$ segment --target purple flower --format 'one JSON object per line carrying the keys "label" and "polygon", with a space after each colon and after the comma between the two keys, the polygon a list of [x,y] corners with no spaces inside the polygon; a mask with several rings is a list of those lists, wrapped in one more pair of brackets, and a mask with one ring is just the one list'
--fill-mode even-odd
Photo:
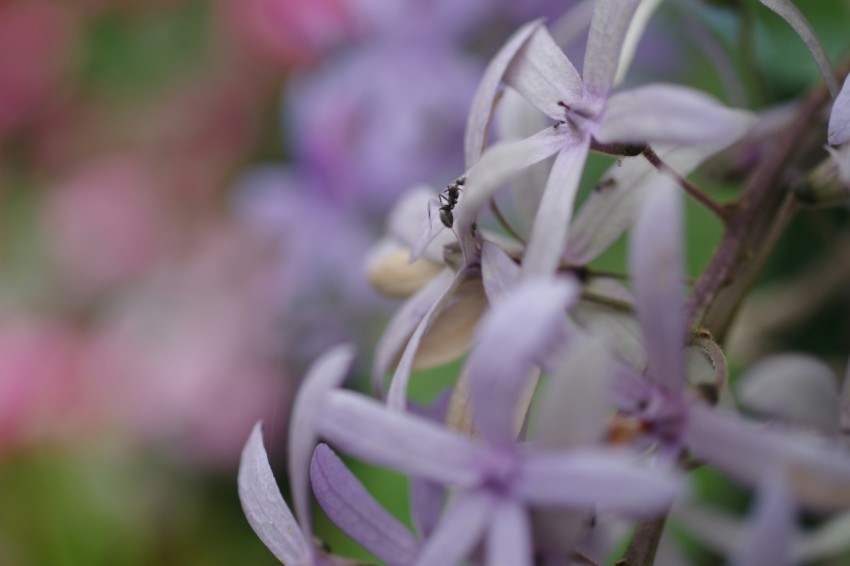
{"label": "purple flower", "polygon": [[[326,446],[318,446],[310,465],[310,456],[313,452],[313,443],[300,442],[303,428],[293,425],[290,430],[289,453],[289,471],[298,522],[293,515],[278,489],[262,440],[262,427],[257,423],[242,453],[238,477],[239,497],[248,520],[256,534],[278,559],[289,566],[327,566],[352,564],[348,561],[326,555],[313,544],[308,491],[310,478],[320,502],[335,521],[346,533],[389,564],[406,564],[418,545],[406,528],[385,511]],[[353,354],[349,349],[341,348],[330,352],[314,366],[307,380],[319,378],[326,374],[336,375],[350,363]],[[356,521],[351,515],[356,512]]]}
{"label": "purple flower", "polygon": [[[573,299],[575,287],[567,282],[529,281],[504,297],[483,323],[465,372],[469,375],[473,421],[483,440],[477,441],[460,435],[414,415],[392,410],[358,394],[333,389],[343,378],[351,354],[343,349],[333,350],[319,361],[299,393],[291,427],[291,466],[298,471],[306,461],[317,436],[326,439],[345,453],[456,489],[431,538],[423,546],[416,564],[453,564],[469,554],[482,536],[487,538],[487,554],[513,564],[531,563],[531,544],[528,508],[569,508],[584,512],[599,508],[617,510],[633,516],[651,514],[668,506],[681,487],[673,476],[661,469],[650,471],[636,466],[630,454],[573,444],[569,450],[544,449],[515,444],[515,414],[517,393],[524,388],[532,365],[553,358],[566,307]],[[604,370],[589,372],[605,390]],[[297,507],[300,479],[292,473]],[[554,373],[558,379],[569,373],[568,367],[559,367]],[[517,336],[516,327],[525,329]],[[602,430],[601,418],[596,430]]]}
{"label": "purple flower", "polygon": [[[473,165],[468,171],[464,199],[455,215],[457,227],[469,255],[475,246],[471,228],[480,210],[509,175],[557,153],[543,194],[523,260],[523,270],[528,275],[553,272],[565,250],[572,208],[587,153],[593,143],[602,149],[653,143],[676,145],[709,145],[727,139],[731,131],[740,132],[749,118],[743,113],[726,109],[708,96],[687,88],[667,85],[651,85],[609,95],[621,60],[628,61],[629,51],[623,49],[632,20],[640,0],[617,1],[599,0],[596,5],[585,57],[584,76],[580,75],[540,23],[529,24],[519,30],[490,64],[479,87],[468,123],[466,138],[466,162]],[[498,88],[501,82],[517,91],[537,108],[556,121],[554,125],[524,140],[500,143],[484,152],[489,120]]]}
{"label": "purple flower", "polygon": [[[850,142],[850,75],[845,80],[845,81],[834,103],[830,116],[828,127],[828,144],[836,146]],[[848,178],[850,178],[850,174],[846,173],[847,169],[842,168]],[[845,156],[844,163],[848,161]],[[850,180],[845,179],[849,185]]]}
{"label": "purple flower", "polygon": [[644,207],[630,240],[630,262],[636,298],[637,315],[642,330],[648,361],[645,377],[628,379],[622,373],[617,385],[619,403],[624,410],[637,418],[667,457],[676,458],[686,447],[693,457],[710,464],[737,479],[751,485],[757,484],[771,470],[790,469],[789,486],[799,503],[817,507],[842,507],[850,505],[850,499],[839,494],[850,494],[850,458],[836,450],[836,444],[790,429],[778,430],[759,428],[735,415],[719,413],[688,390],[685,372],[685,348],[688,338],[684,301],[681,194],[672,181],[661,177],[659,184]]}

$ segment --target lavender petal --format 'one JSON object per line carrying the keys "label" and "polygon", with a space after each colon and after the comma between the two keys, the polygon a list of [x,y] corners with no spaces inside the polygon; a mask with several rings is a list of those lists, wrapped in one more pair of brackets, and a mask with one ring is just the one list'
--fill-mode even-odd
{"label": "lavender petal", "polygon": [[519,282],[520,274],[520,269],[516,262],[509,257],[499,246],[489,241],[485,241],[482,248],[482,256],[481,265],[483,285],[489,302],[494,305],[501,301]]}
{"label": "lavender petal", "polygon": [[[553,339],[559,337],[557,330],[563,325],[567,306],[577,298],[578,288],[571,280],[546,280],[526,281],[498,303],[482,321],[476,342],[465,369],[469,379],[471,400],[475,428],[492,443],[512,445],[515,439],[514,425],[518,399],[526,388],[532,367],[551,346]],[[524,329],[519,334],[517,328]]]}
{"label": "lavender petal", "polygon": [[850,75],[845,80],[840,92],[834,102],[829,121],[828,128],[828,144],[835,146],[850,142]]}
{"label": "lavender petal", "polygon": [[416,566],[443,566],[453,564],[461,564],[464,558],[470,554],[481,537],[492,515],[496,502],[488,494],[476,492],[458,494],[450,503],[442,519],[430,539],[423,547],[415,563]]}
{"label": "lavender petal", "polygon": [[310,507],[309,476],[310,462],[324,415],[322,410],[326,396],[343,382],[355,356],[354,348],[349,345],[341,345],[333,348],[324,354],[312,365],[299,390],[294,403],[289,430],[288,457],[289,473],[295,509],[303,532],[308,541],[312,539],[312,531]]}
{"label": "lavender petal", "polygon": [[491,566],[509,565],[514,566],[529,566],[533,565],[531,531],[528,514],[522,506],[514,503],[504,502],[495,511],[487,538],[486,565]]}
{"label": "lavender petal", "polygon": [[632,20],[641,0],[597,0],[594,11],[583,67],[584,82],[591,93],[598,96],[606,96],[614,81],[626,36]]}
{"label": "lavender petal", "polygon": [[564,454],[529,454],[524,457],[515,489],[519,496],[536,506],[566,506],[589,511],[596,509],[623,512],[631,515],[646,516],[665,511],[683,490],[683,482],[672,473],[657,469],[651,470],[637,466],[634,454],[588,449]]}
{"label": "lavender petal", "polygon": [[774,470],[760,486],[755,511],[751,516],[745,536],[729,562],[734,566],[789,566],[793,563],[792,556],[793,541],[796,533],[795,518],[795,509],[792,498],[783,484],[780,470]]}
{"label": "lavender petal", "polygon": [[683,387],[685,382],[685,359],[686,317],[684,308],[683,229],[681,194],[674,181],[666,177],[661,177],[645,205],[637,222],[630,240],[629,266],[634,279],[637,313],[643,332],[649,363],[649,375],[655,380],[674,390]]}
{"label": "lavender petal", "polygon": [[321,436],[331,442],[341,451],[379,466],[383,466],[411,475],[433,480],[448,485],[473,485],[480,479],[481,462],[486,456],[486,448],[463,436],[445,429],[437,424],[417,416],[392,410],[381,404],[361,395],[345,391],[336,391],[326,399],[319,425]]}
{"label": "lavender petal", "polygon": [[558,102],[573,102],[579,100],[583,93],[582,81],[578,72],[561,49],[557,46],[546,28],[541,26],[537,28],[516,56],[505,74],[505,83],[513,88],[538,109],[552,119],[561,120],[564,114],[564,108]]}
{"label": "lavender petal", "polygon": [[383,380],[393,363],[397,359],[417,327],[424,318],[430,308],[445,294],[452,283],[454,275],[451,269],[445,269],[406,301],[396,312],[384,330],[376,347],[372,373],[373,385],[376,391],[383,391]]}
{"label": "lavender petal", "polygon": [[745,133],[754,120],[752,115],[746,112],[725,107],[712,97],[694,89],[672,85],[653,84],[615,94],[608,99],[603,120],[595,136],[600,142],[686,144],[714,144],[733,136],[739,137]]}
{"label": "lavender petal", "polygon": [[391,566],[404,566],[412,563],[418,549],[418,543],[406,528],[380,505],[348,469],[338,456],[325,444],[321,444],[316,447],[311,464],[310,473],[314,493],[322,508],[328,516],[340,529],[370,552]]}
{"label": "lavender petal", "polygon": [[523,277],[532,277],[554,273],[567,246],[567,237],[575,200],[588,152],[590,140],[586,137],[578,140],[574,140],[560,152],[553,166],[537,212],[522,266]]}
{"label": "lavender petal", "polygon": [[476,163],[482,155],[486,146],[489,127],[492,118],[494,105],[504,76],[509,66],[516,55],[531,36],[542,24],[541,19],[527,24],[514,33],[491,61],[485,71],[474,97],[467,122],[464,144],[465,166],[470,167]]}
{"label": "lavender petal", "polygon": [[254,532],[279,560],[287,564],[298,565],[309,565],[312,554],[312,549],[282,496],[270,467],[263,443],[261,424],[257,422],[242,453],[238,476],[238,491],[243,510]]}

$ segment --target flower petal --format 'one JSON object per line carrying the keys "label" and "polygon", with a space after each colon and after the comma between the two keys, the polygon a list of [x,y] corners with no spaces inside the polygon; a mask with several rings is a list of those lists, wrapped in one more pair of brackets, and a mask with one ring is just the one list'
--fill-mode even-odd
{"label": "flower petal", "polygon": [[570,280],[541,279],[524,282],[495,306],[482,321],[476,340],[476,345],[469,357],[465,370],[468,375],[474,426],[490,442],[512,446],[515,439],[514,425],[518,399],[526,387],[532,366],[538,363],[545,352],[552,350],[553,342],[563,338],[562,330],[566,317],[566,309],[577,297],[578,285]]}
{"label": "flower petal", "polygon": [[834,69],[815,31],[809,22],[799,10],[794,3],[789,0],[760,0],[760,2],[778,15],[788,23],[800,37],[812,55],[833,98],[837,97],[839,90],[839,83]]}
{"label": "flower petal", "polygon": [[324,354],[311,366],[296,395],[289,427],[288,457],[289,473],[295,509],[303,532],[307,540],[312,540],[309,482],[309,467],[323,417],[322,408],[328,393],[340,385],[346,377],[355,355],[354,347],[347,345],[341,345],[333,348]]}
{"label": "flower petal", "polygon": [[332,450],[326,444],[320,444],[316,447],[311,464],[310,475],[314,493],[322,508],[335,525],[370,552],[391,566],[404,566],[411,563],[417,552],[418,543],[407,529],[378,503]]}
{"label": "flower petal", "polygon": [[556,129],[549,127],[526,139],[498,143],[489,148],[468,172],[464,192],[464,197],[455,210],[455,228],[460,235],[467,255],[474,251],[470,246],[469,235],[480,210],[486,206],[496,191],[515,173],[545,159],[559,151],[567,142],[571,135],[567,128]]}
{"label": "flower petal", "polygon": [[589,337],[576,337],[554,373],[551,375],[539,403],[534,437],[541,445],[552,448],[568,448],[596,443],[602,438],[610,405],[611,381],[612,375],[609,355],[599,342]]}
{"label": "flower petal", "polygon": [[643,35],[649,20],[655,12],[660,4],[662,0],[642,0],[637,8],[628,28],[621,50],[614,82],[615,85],[621,83],[627,73],[639,43]]}
{"label": "flower petal", "polygon": [[553,166],[537,212],[522,265],[523,277],[532,277],[554,273],[566,248],[568,231],[575,200],[588,152],[590,140],[586,137],[575,141],[560,152]]}
{"label": "flower petal", "polygon": [[561,49],[556,44],[546,28],[541,26],[537,28],[514,59],[505,75],[504,81],[543,113],[556,120],[561,120],[564,115],[564,108],[558,102],[573,102],[579,100],[583,92],[582,80],[578,72]]}
{"label": "flower petal", "polygon": [[730,562],[734,566],[789,566],[794,562],[791,555],[796,531],[795,510],[792,497],[785,487],[779,471],[774,470],[760,486],[754,512],[748,522],[747,531]]}
{"label": "flower petal", "polygon": [[838,430],[840,410],[836,377],[830,368],[815,358],[799,354],[785,354],[765,358],[738,380],[737,394],[741,405],[765,417],[776,417],[809,426],[828,434],[835,434]]}
{"label": "flower petal", "polygon": [[[839,177],[844,184],[846,189],[850,190],[850,143],[838,149],[828,146],[826,148],[837,167]],[[846,192],[839,196],[847,196]]]}
{"label": "flower petal", "polygon": [[424,546],[415,563],[416,566],[443,566],[463,563],[463,559],[470,554],[481,537],[492,515],[496,502],[488,494],[479,492],[460,493],[450,503],[434,533]]}
{"label": "flower petal", "polygon": [[819,437],[796,432],[790,429],[777,430],[758,428],[751,423],[735,416],[721,413],[701,404],[693,404],[688,411],[688,421],[683,439],[694,457],[710,464],[740,481],[750,485],[757,485],[768,471],[784,468],[788,473],[788,486],[794,493],[799,503],[820,508],[850,508],[850,459],[834,446],[827,444]]}
{"label": "flower petal", "polygon": [[467,168],[473,166],[482,155],[486,146],[489,127],[500,86],[511,62],[536,30],[542,25],[542,20],[537,20],[524,25],[512,35],[491,61],[485,71],[474,97],[467,122],[464,144],[465,163]]}
{"label": "flower petal", "polygon": [[754,116],[747,112],[728,108],[712,97],[694,89],[674,85],[654,84],[618,93],[609,98],[601,124],[595,135],[596,139],[604,143],[714,144],[731,137],[741,137],[754,122]]}
{"label": "flower petal", "polygon": [[487,566],[531,566],[533,562],[532,557],[532,550],[531,531],[528,514],[522,506],[509,502],[503,502],[495,511],[487,539]]}
{"label": "flower petal", "polygon": [[630,240],[629,262],[637,303],[637,313],[642,329],[649,362],[648,376],[674,390],[683,387],[685,383],[685,353],[686,325],[683,258],[683,215],[680,191],[675,182],[665,176],[657,179],[657,185],[643,208]]}
{"label": "flower petal", "polygon": [[463,436],[447,430],[435,423],[414,415],[393,410],[364,396],[346,391],[337,391],[327,397],[321,411],[320,431],[322,436],[344,452],[379,466],[383,466],[411,475],[418,476],[449,485],[474,485],[480,478],[480,461],[486,457],[486,448]]}
{"label": "flower petal", "polygon": [[622,512],[632,515],[646,516],[666,510],[683,490],[683,481],[670,472],[659,469],[651,470],[638,466],[635,455],[622,452],[596,450],[573,451],[566,454],[528,454],[522,461],[522,468],[515,486],[517,494],[536,506],[565,506],[586,510],[608,510]]}
{"label": "flower petal", "polygon": [[422,227],[420,233],[411,249],[410,256],[410,261],[413,262],[420,258],[428,248],[433,248],[433,244],[439,236],[443,235],[444,239],[452,235],[451,231],[447,229],[442,220],[439,201],[435,198],[431,198],[428,202],[424,217],[424,222],[419,222]]}
{"label": "flower petal", "polygon": [[436,301],[432,303],[419,322],[409,339],[394,373],[387,395],[387,403],[389,407],[398,410],[402,410],[406,407],[408,383],[417,351],[425,335],[433,324],[439,314],[449,303],[454,293],[468,275],[462,270],[455,274],[450,273],[451,279],[448,286],[442,286],[441,292]]}
{"label": "flower petal", "polygon": [[385,297],[405,299],[411,296],[429,282],[443,269],[444,265],[423,257],[411,262],[409,248],[401,246],[394,241],[384,238],[372,247],[365,261],[365,265],[369,281],[373,288]]}
{"label": "flower petal", "polygon": [[483,285],[488,299],[491,304],[496,304],[506,296],[512,288],[516,287],[520,278],[520,269],[516,262],[507,255],[498,245],[485,241],[483,245],[481,265]]}
{"label": "flower petal", "polygon": [[403,350],[409,339],[428,311],[446,292],[452,282],[454,275],[451,269],[445,269],[418,291],[398,309],[384,330],[376,347],[372,373],[373,384],[376,392],[384,391],[383,381],[387,372]]}
{"label": "flower petal", "polygon": [[844,82],[840,92],[835,101],[830,116],[828,128],[828,144],[835,146],[850,142],[850,74]]}
{"label": "flower petal", "polygon": [[254,532],[281,562],[294,565],[308,564],[313,551],[281,494],[269,464],[267,455],[263,444],[261,424],[257,422],[242,453],[238,476],[238,491],[243,510]]}
{"label": "flower petal", "polygon": [[641,0],[597,0],[595,6],[583,67],[583,76],[586,87],[592,93],[599,96],[606,96],[614,81],[629,27]]}

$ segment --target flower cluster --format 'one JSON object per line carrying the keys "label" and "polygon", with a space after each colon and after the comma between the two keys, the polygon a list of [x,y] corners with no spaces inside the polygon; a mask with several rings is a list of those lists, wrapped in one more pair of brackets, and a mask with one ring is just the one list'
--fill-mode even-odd
{"label": "flower cluster", "polygon": [[[407,194],[389,215],[388,233],[369,257],[370,276],[378,288],[406,300],[388,325],[375,350],[372,377],[378,400],[341,388],[355,356],[352,346],[336,346],[314,363],[297,396],[289,430],[288,463],[295,514],[290,511],[274,480],[258,423],[243,452],[238,483],[243,508],[253,529],[279,560],[289,565],[347,563],[313,543],[310,491],[333,522],[375,556],[391,565],[510,564],[602,564],[614,557],[624,524],[638,523],[624,563],[651,564],[668,513],[739,565],[786,564],[827,555],[848,546],[833,533],[846,533],[850,506],[850,460],[845,437],[848,411],[831,370],[811,358],[796,356],[767,359],[740,378],[738,401],[760,420],[740,416],[728,382],[729,371],[720,342],[727,329],[713,307],[741,301],[723,294],[739,288],[737,269],[750,270],[752,250],[739,248],[764,224],[766,184],[784,184],[779,174],[754,171],[739,202],[720,206],[685,177],[705,161],[733,146],[735,152],[775,126],[771,116],[730,108],[700,91],[680,85],[654,84],[618,89],[644,27],[660,3],[649,0],[598,0],[579,4],[563,21],[590,26],[581,74],[541,20],[523,25],[494,57],[479,82],[464,136],[464,170],[439,196],[420,187]],[[821,160],[835,159],[846,184],[850,113],[847,82],[839,93],[837,79],[804,18],[789,2],[763,2],[790,22],[811,48],[835,99],[828,127],[829,154],[821,150]],[[745,526],[693,503],[686,472],[706,465],[758,492],[754,514]],[[686,292],[684,192],[706,207],[730,235],[691,292]],[[412,531],[383,509],[333,451],[409,475]],[[444,402],[422,410],[409,401],[408,386],[415,369],[441,365],[465,354],[464,367]],[[621,275],[598,271],[588,265],[628,232],[628,288],[620,283]],[[579,208],[575,204],[590,151],[617,158]],[[495,198],[512,181],[523,227],[511,226]],[[817,529],[805,531],[795,525],[798,509],[837,514]],[[514,126],[491,132],[494,117]],[[793,117],[777,128],[792,129]]]}

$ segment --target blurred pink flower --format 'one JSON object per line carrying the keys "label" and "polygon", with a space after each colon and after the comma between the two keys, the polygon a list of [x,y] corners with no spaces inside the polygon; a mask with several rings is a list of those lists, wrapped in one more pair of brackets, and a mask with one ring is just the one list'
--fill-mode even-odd
{"label": "blurred pink flower", "polygon": [[74,37],[73,23],[70,12],[61,4],[35,0],[0,2],[0,141],[7,137],[53,98],[62,73],[70,62]]}
{"label": "blurred pink flower", "polygon": [[354,22],[349,6],[350,0],[311,0],[307,2],[300,0],[220,0],[220,16],[224,29],[232,34],[236,42],[250,52],[259,56],[267,63],[285,67],[304,64],[314,61],[333,45],[354,33]]}
{"label": "blurred pink flower", "polygon": [[94,416],[87,402],[80,362],[84,352],[84,341],[68,326],[61,322],[24,316],[6,316],[0,317],[0,452],[56,437],[71,435]]}
{"label": "blurred pink flower", "polygon": [[282,336],[275,326],[274,308],[269,307],[270,284],[261,255],[251,242],[220,225],[199,239],[199,246],[175,258],[110,304],[97,320],[89,370],[100,382],[102,401],[110,408],[113,418],[143,440],[169,449],[183,461],[226,465],[235,463],[245,434],[259,414],[271,422],[273,416],[286,416],[289,384],[281,375]]}
{"label": "blurred pink flower", "polygon": [[102,157],[84,166],[47,194],[43,215],[44,227],[61,272],[76,289],[87,294],[99,292],[105,288],[137,276],[152,265],[164,251],[168,240],[165,212],[157,180],[151,173],[152,168],[143,161],[134,157],[117,155]]}

